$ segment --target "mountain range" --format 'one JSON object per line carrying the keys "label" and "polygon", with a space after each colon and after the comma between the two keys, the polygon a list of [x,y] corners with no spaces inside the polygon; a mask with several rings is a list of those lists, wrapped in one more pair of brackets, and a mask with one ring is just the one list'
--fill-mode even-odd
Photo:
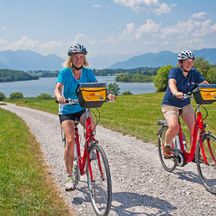
{"label": "mountain range", "polygon": [[[114,55],[113,57],[109,55],[100,56],[87,59],[92,67],[98,69],[106,68],[113,69],[130,69],[142,67],[158,67],[169,64],[175,66],[177,63],[177,53],[169,51],[163,51],[156,53],[144,53],[144,54],[127,58],[126,55]],[[21,50],[13,51],[10,50],[6,51],[0,51],[0,69],[11,69],[27,71],[32,70],[59,70],[62,66],[64,59],[56,55],[47,55],[45,56],[33,51],[25,50]],[[202,57],[207,60],[212,64],[216,64],[216,48],[206,48],[194,51],[197,57]],[[121,61],[118,60],[121,59]]]}
{"label": "mountain range", "polygon": [[[154,53],[146,53],[142,55],[136,56],[134,56],[125,61],[118,62],[110,66],[109,68],[114,69],[120,68],[125,69],[131,69],[135,67],[159,67],[165,65],[170,65],[168,64],[175,66],[177,63],[177,53],[172,52],[168,51],[160,51],[162,52]],[[194,52],[196,57],[202,57],[210,63],[212,64],[216,64],[216,48],[204,48],[206,49],[195,50]]]}
{"label": "mountain range", "polygon": [[7,51],[0,51],[0,69],[10,69],[27,71],[32,70],[57,70],[62,67],[61,66],[64,60],[60,57],[56,55],[46,55],[46,56],[39,54],[39,53],[27,50],[21,50],[13,51],[9,50]]}

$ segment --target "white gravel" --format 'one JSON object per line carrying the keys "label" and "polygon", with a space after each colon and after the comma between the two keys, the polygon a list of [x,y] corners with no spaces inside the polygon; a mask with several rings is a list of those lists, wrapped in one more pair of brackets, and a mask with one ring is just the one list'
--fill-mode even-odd
{"label": "white gravel", "polygon": [[[166,172],[161,166],[156,146],[116,132],[98,126],[97,131],[97,138],[107,154],[110,165],[111,173],[112,177],[113,193],[112,209],[109,215],[119,215],[123,216],[134,215],[189,215],[216,215],[216,197],[205,190],[199,179],[196,168],[196,164],[192,163],[182,168],[178,168],[172,173]],[[39,142],[46,161],[50,168],[50,173],[56,181],[57,186],[59,186],[66,203],[74,209],[77,215],[84,216],[94,215],[88,194],[86,181],[86,177],[82,177],[77,190],[73,192],[65,192],[64,187],[65,173],[63,157],[63,146],[61,139],[58,116],[32,109],[8,104],[1,107],[15,113],[19,116],[24,119],[31,131]],[[156,133],[151,136],[157,136]]]}

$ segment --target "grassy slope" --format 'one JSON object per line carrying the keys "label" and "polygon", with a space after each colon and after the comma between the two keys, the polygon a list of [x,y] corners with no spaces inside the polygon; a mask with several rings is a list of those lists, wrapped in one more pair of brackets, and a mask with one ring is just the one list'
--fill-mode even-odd
{"label": "grassy slope", "polygon": [[0,108],[0,187],[0,215],[22,215],[20,216],[29,215],[71,215],[69,210],[59,196],[59,193],[53,184],[51,177],[47,175],[47,168],[44,164],[38,144],[29,132],[28,129],[23,121],[15,115]]}
{"label": "grassy slope", "polygon": [[[147,142],[152,142],[156,143],[157,139],[156,135],[157,131],[157,120],[163,118],[161,112],[161,104],[163,93],[150,93],[150,94],[119,96],[115,103],[107,103],[100,109],[101,113],[101,117],[100,124],[104,126],[120,132],[124,134],[129,134],[137,137]],[[16,103],[23,105],[51,112],[57,114],[57,104],[55,104],[53,100],[33,100],[22,100]],[[209,129],[216,135],[216,127],[214,124],[214,120],[216,117],[216,103],[204,106],[208,109],[209,114],[208,119]]]}

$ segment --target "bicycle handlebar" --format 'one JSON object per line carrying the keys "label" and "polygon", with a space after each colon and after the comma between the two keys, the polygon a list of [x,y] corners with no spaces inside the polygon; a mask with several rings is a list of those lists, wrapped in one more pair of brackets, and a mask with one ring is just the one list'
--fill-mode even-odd
{"label": "bicycle handlebar", "polygon": [[[78,99],[74,99],[69,98],[65,99],[67,105],[68,104],[74,105],[79,104],[79,103]],[[115,96],[115,100],[109,100],[109,98],[107,97],[105,102],[115,102],[116,98]],[[57,99],[56,102],[57,103],[59,103]]]}
{"label": "bicycle handlebar", "polygon": [[183,94],[183,96],[182,100],[189,99],[187,98],[192,98],[193,96],[191,92],[190,92],[186,94]]}
{"label": "bicycle handlebar", "polygon": [[[69,99],[65,99],[66,103],[66,104],[70,104],[73,105],[78,104],[78,99],[74,99],[68,98]],[[56,103],[59,103],[58,99],[57,101],[56,99]]]}

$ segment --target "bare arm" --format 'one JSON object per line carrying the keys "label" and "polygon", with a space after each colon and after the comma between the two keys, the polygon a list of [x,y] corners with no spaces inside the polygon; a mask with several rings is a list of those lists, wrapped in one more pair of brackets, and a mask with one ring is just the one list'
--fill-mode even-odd
{"label": "bare arm", "polygon": [[63,86],[64,85],[60,83],[56,83],[55,91],[54,92],[57,99],[59,103],[65,103],[65,99],[61,94]]}
{"label": "bare arm", "polygon": [[205,79],[204,81],[199,84],[209,84],[209,81],[208,83]]}
{"label": "bare arm", "polygon": [[183,97],[183,93],[178,91],[176,84],[176,80],[174,79],[169,79],[168,84],[172,94],[178,98],[179,99],[181,99]]}

